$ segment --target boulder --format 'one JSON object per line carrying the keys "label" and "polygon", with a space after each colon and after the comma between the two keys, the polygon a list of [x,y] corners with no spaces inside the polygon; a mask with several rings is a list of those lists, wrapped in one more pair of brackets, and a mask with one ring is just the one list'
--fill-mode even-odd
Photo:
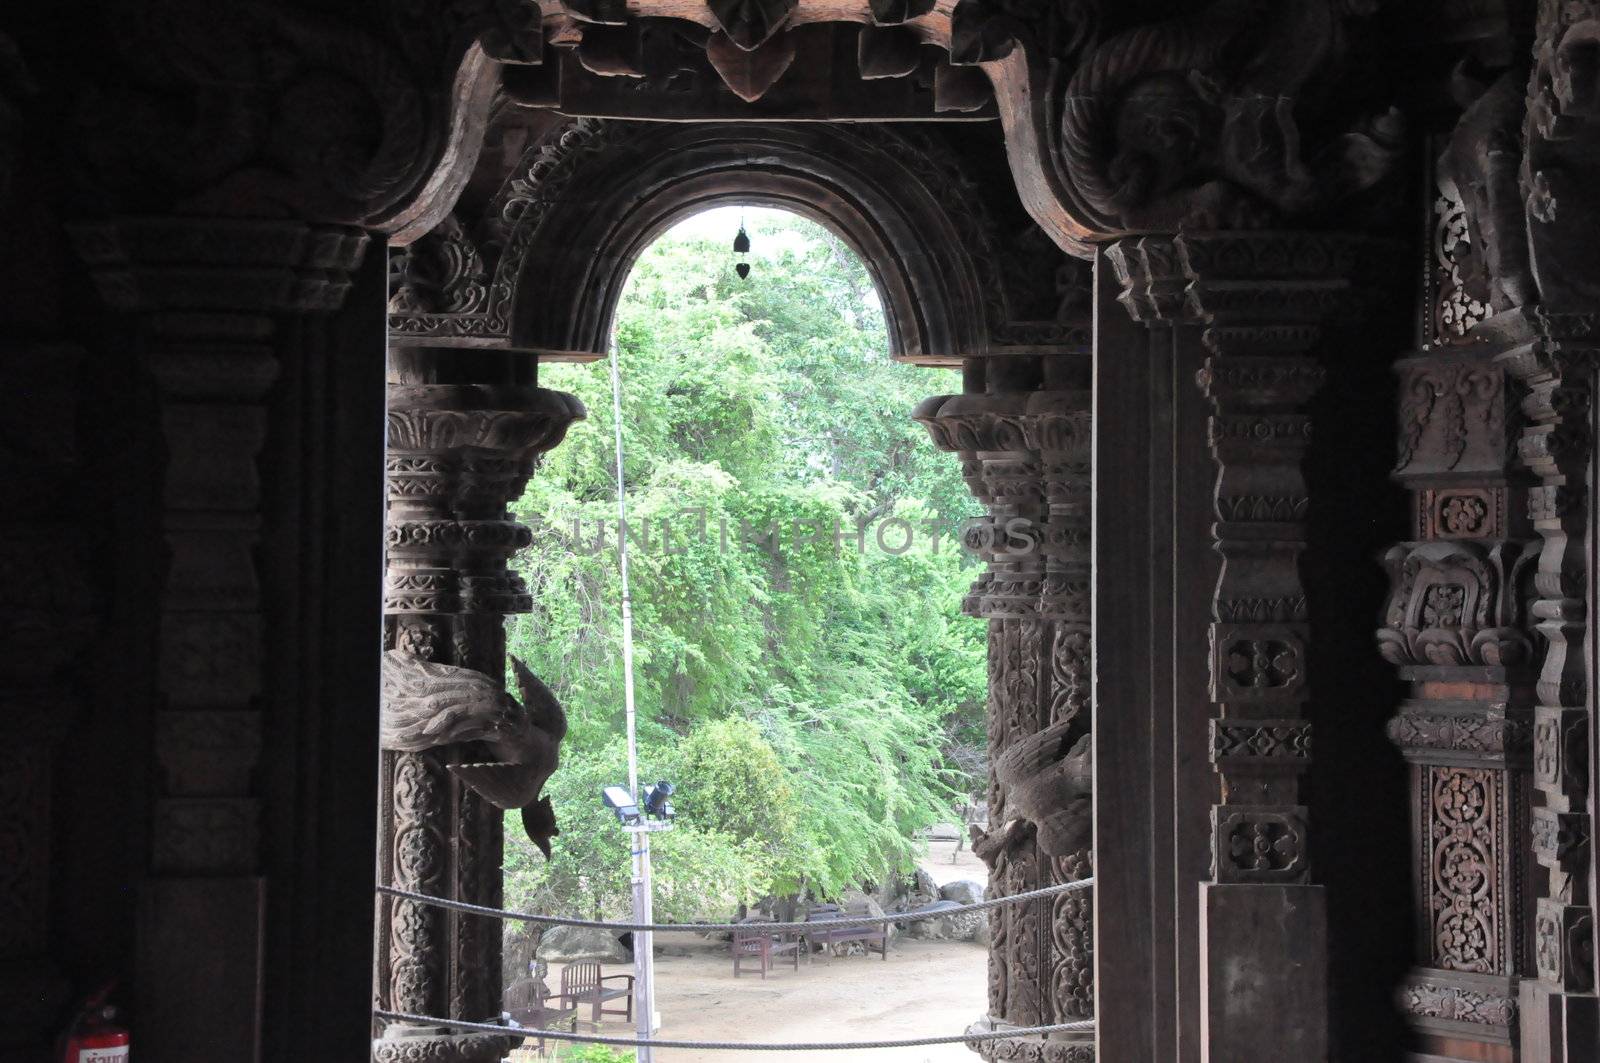
{"label": "boulder", "polygon": [[[920,940],[948,940],[950,935],[949,917],[941,917],[925,918],[901,924],[908,936]],[[952,901],[938,901],[927,905],[915,906],[906,910],[942,909],[956,906]]]}
{"label": "boulder", "polygon": [[940,823],[929,828],[926,835],[929,840],[944,841],[955,841],[964,836],[965,832],[959,825],[948,823]]}
{"label": "boulder", "polygon": [[[844,911],[852,915],[860,913],[861,909],[865,907],[865,914],[873,916],[881,916],[885,914],[884,909],[872,895],[853,889],[844,891],[837,902]],[[839,956],[865,953],[865,947],[860,941],[838,943],[832,946],[834,954]],[[895,924],[888,924],[886,941],[892,944],[900,932],[900,927]]]}
{"label": "boulder", "polygon": [[[987,925],[986,915],[982,912],[957,912],[920,920],[907,924],[907,933],[914,938],[929,940],[974,941],[981,931],[986,931]],[[935,910],[958,908],[958,902],[946,899],[935,902],[927,907]]]}
{"label": "boulder", "polygon": [[604,963],[629,963],[633,959],[631,950],[612,932],[597,928],[554,926],[544,931],[537,950],[538,958],[548,963],[566,963],[584,961],[596,961]]}
{"label": "boulder", "polygon": [[938,890],[938,896],[942,899],[953,901],[959,904],[970,904],[982,901],[985,895],[985,887],[973,880],[958,880],[947,884]]}

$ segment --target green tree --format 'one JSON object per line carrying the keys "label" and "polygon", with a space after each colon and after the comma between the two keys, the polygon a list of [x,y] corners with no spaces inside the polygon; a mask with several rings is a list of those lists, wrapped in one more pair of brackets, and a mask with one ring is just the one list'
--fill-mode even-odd
{"label": "green tree", "polygon": [[[621,368],[641,760],[645,776],[679,782],[678,826],[655,843],[658,909],[672,919],[720,911],[763,894],[811,891],[822,896],[908,868],[917,853],[915,831],[949,815],[950,799],[972,785],[945,757],[951,746],[981,740],[985,677],[983,625],[959,616],[959,601],[974,572],[953,537],[958,522],[975,511],[955,461],[936,450],[907,415],[918,400],[954,383],[948,376],[891,362],[882,311],[866,270],[845,245],[817,225],[765,211],[751,224],[753,274],[737,278],[723,237],[671,231],[640,256],[618,309],[615,334]],[[625,837],[598,801],[601,785],[625,781],[611,402],[607,368],[600,365],[542,367],[542,384],[578,393],[591,414],[548,459],[515,509],[538,533],[519,563],[539,605],[511,625],[508,643],[561,697],[572,723],[551,791],[563,832],[548,864],[512,829],[507,850],[508,899],[546,909],[620,912],[628,903]]]}

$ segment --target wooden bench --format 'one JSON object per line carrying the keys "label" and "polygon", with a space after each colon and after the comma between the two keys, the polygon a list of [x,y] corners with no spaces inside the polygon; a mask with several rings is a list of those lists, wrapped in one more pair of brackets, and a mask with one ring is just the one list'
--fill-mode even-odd
{"label": "wooden bench", "polygon": [[734,977],[738,978],[743,964],[755,961],[764,980],[775,959],[790,955],[794,969],[798,970],[802,942],[798,935],[783,933],[776,934],[762,929],[759,921],[749,923],[749,929],[734,930],[731,939]]}
{"label": "wooden bench", "polygon": [[[633,994],[634,976],[630,974],[602,976],[600,965],[595,962],[579,962],[567,965],[562,971],[560,999],[570,1001],[574,1008],[586,1003],[591,1005],[591,1024],[598,1025],[604,1015],[622,1015],[631,1020],[633,1016]],[[621,998],[625,1003],[624,1009],[604,1008],[605,1002]],[[626,981],[626,988],[605,985],[613,981]]]}
{"label": "wooden bench", "polygon": [[[845,910],[834,904],[815,905],[809,910],[805,921],[809,926],[804,936],[813,944],[821,944],[825,954],[831,956],[830,948],[833,944],[861,940],[868,954],[875,949],[887,960],[888,928],[886,924],[856,925],[829,928],[827,924],[832,921],[871,915],[865,904],[858,903]],[[814,930],[809,927],[813,923],[818,925]]]}
{"label": "wooden bench", "polygon": [[[507,988],[503,997],[503,1008],[517,1024],[533,1029],[559,1030],[564,1027],[570,1032],[576,1032],[576,1005],[553,1005],[550,1001],[548,988],[540,978],[529,977],[517,981]],[[545,1054],[545,1039],[537,1038],[537,1050],[541,1059]]]}

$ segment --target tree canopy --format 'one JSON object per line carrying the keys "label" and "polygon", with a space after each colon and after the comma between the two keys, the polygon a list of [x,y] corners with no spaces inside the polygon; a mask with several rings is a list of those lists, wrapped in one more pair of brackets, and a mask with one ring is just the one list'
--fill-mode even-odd
{"label": "tree canopy", "polygon": [[[959,616],[959,601],[974,572],[955,535],[960,521],[976,512],[953,459],[935,449],[909,415],[917,400],[955,385],[947,375],[891,362],[882,310],[866,268],[848,247],[822,227],[777,211],[748,211],[752,272],[742,280],[732,267],[730,211],[706,214],[662,236],[636,262],[614,328],[621,376],[641,780],[670,779],[677,785],[677,827],[654,844],[658,914],[672,919],[711,914],[766,894],[825,896],[908,869],[917,852],[914,832],[950,815],[951,801],[973,785],[948,754],[981,740],[985,676],[983,626]],[[626,781],[612,413],[608,367],[602,364],[541,366],[541,385],[577,393],[591,412],[534,476],[515,513],[535,529],[535,545],[517,561],[534,594],[537,610],[510,625],[509,647],[552,687],[569,712],[570,730],[550,789],[562,832],[547,863],[508,819],[507,896],[512,903],[563,911],[619,912],[628,906],[626,839],[598,798],[601,785]]]}

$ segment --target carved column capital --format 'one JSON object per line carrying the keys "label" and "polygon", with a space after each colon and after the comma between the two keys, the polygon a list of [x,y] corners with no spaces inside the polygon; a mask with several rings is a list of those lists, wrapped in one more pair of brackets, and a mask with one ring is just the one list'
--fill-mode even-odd
{"label": "carved column capital", "polygon": [[332,310],[341,305],[369,243],[369,235],[355,228],[299,222],[209,217],[170,216],[164,217],[126,217],[74,224],[70,229],[79,254],[88,265],[104,300],[115,309],[142,312],[214,311],[273,315]]}

